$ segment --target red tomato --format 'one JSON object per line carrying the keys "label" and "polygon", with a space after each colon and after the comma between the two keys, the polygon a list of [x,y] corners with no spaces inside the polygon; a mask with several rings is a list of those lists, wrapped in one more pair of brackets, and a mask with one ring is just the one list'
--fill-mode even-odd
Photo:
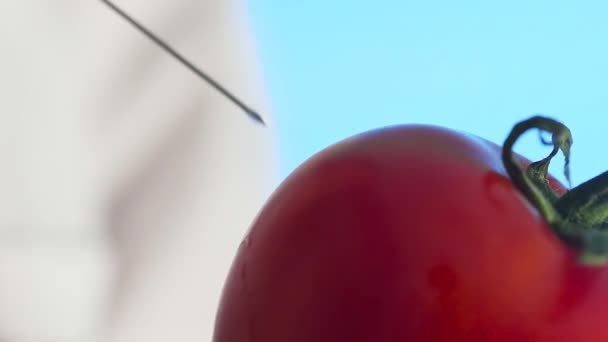
{"label": "red tomato", "polygon": [[226,283],[216,321],[214,342],[275,342],[508,341],[567,342],[608,341],[608,270],[604,267],[590,267],[577,263],[575,251],[563,243],[513,185],[505,173],[500,156],[500,147],[481,139],[441,128],[425,126],[401,126],[373,131],[343,141],[322,151],[298,168],[277,190],[262,211],[240,247]]}

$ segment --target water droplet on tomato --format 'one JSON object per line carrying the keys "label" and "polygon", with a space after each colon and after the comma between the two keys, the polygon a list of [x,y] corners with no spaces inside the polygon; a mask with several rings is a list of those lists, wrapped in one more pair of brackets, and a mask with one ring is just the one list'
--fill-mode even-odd
{"label": "water droplet on tomato", "polygon": [[449,266],[444,264],[433,266],[430,270],[427,277],[430,287],[435,289],[440,297],[450,295],[458,286],[458,278],[456,274]]}
{"label": "water droplet on tomato", "polygon": [[[241,266],[239,274],[240,279],[242,283],[243,284],[244,284],[247,277],[247,268],[245,263],[244,262]],[[243,289],[244,291],[244,288]]]}
{"label": "water droplet on tomato", "polygon": [[488,197],[489,203],[492,203],[494,208],[502,212],[506,210],[504,200],[505,196],[508,191],[513,191],[513,187],[509,179],[505,176],[496,172],[490,171],[484,176],[483,180],[485,191]]}
{"label": "water droplet on tomato", "polygon": [[239,246],[240,251],[241,250],[245,250],[250,248],[252,243],[252,240],[250,236],[248,234],[241,242]]}

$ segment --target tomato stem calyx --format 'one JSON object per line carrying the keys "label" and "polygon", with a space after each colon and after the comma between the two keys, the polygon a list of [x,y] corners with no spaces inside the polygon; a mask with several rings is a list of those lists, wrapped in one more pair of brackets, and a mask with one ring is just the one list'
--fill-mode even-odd
{"label": "tomato stem calyx", "polygon": [[[551,160],[561,151],[565,157],[564,174],[570,184],[569,160],[572,137],[570,130],[562,123],[550,118],[541,116],[534,116],[515,125],[503,144],[502,158],[506,170],[513,183],[541,214],[562,241],[580,250],[579,260],[585,264],[602,265],[608,263],[608,171],[576,187],[569,190],[561,196],[551,188],[548,182],[548,169]],[[546,141],[541,137],[541,142],[546,145],[553,145],[552,151],[546,158],[532,163],[525,169],[521,168],[515,160],[513,153],[513,147],[516,141],[531,128],[550,133],[552,137],[551,141]]]}

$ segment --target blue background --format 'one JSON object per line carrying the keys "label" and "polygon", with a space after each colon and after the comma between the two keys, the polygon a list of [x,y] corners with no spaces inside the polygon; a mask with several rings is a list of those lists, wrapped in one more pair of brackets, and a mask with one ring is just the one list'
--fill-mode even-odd
{"label": "blue background", "polygon": [[[560,2],[556,1],[515,1],[503,2],[481,1],[320,1],[250,0],[249,5],[275,117],[274,124],[279,129],[282,178],[312,154],[334,142],[363,131],[392,124],[415,123],[432,123],[470,132],[501,144],[514,123],[538,112],[557,118],[567,124],[573,132],[572,178],[575,185],[608,169],[607,147],[608,127],[608,3],[599,1]],[[518,144],[516,150],[532,159],[540,159],[548,151],[538,141],[534,131]],[[552,172],[561,173],[562,158],[552,164]]]}

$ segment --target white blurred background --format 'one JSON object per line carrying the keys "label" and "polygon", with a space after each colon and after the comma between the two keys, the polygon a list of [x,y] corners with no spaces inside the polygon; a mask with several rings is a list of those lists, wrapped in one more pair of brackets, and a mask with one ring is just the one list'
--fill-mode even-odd
{"label": "white blurred background", "polygon": [[0,3],[2,53],[0,71],[0,340],[9,342],[68,341],[210,341],[218,296],[237,245],[277,180],[272,122],[245,7],[239,0],[176,0],[168,1],[116,0],[118,4],[152,29],[264,116],[270,127],[264,128],[246,117],[244,113],[171,58],[98,1],[56,0],[25,0]]}

